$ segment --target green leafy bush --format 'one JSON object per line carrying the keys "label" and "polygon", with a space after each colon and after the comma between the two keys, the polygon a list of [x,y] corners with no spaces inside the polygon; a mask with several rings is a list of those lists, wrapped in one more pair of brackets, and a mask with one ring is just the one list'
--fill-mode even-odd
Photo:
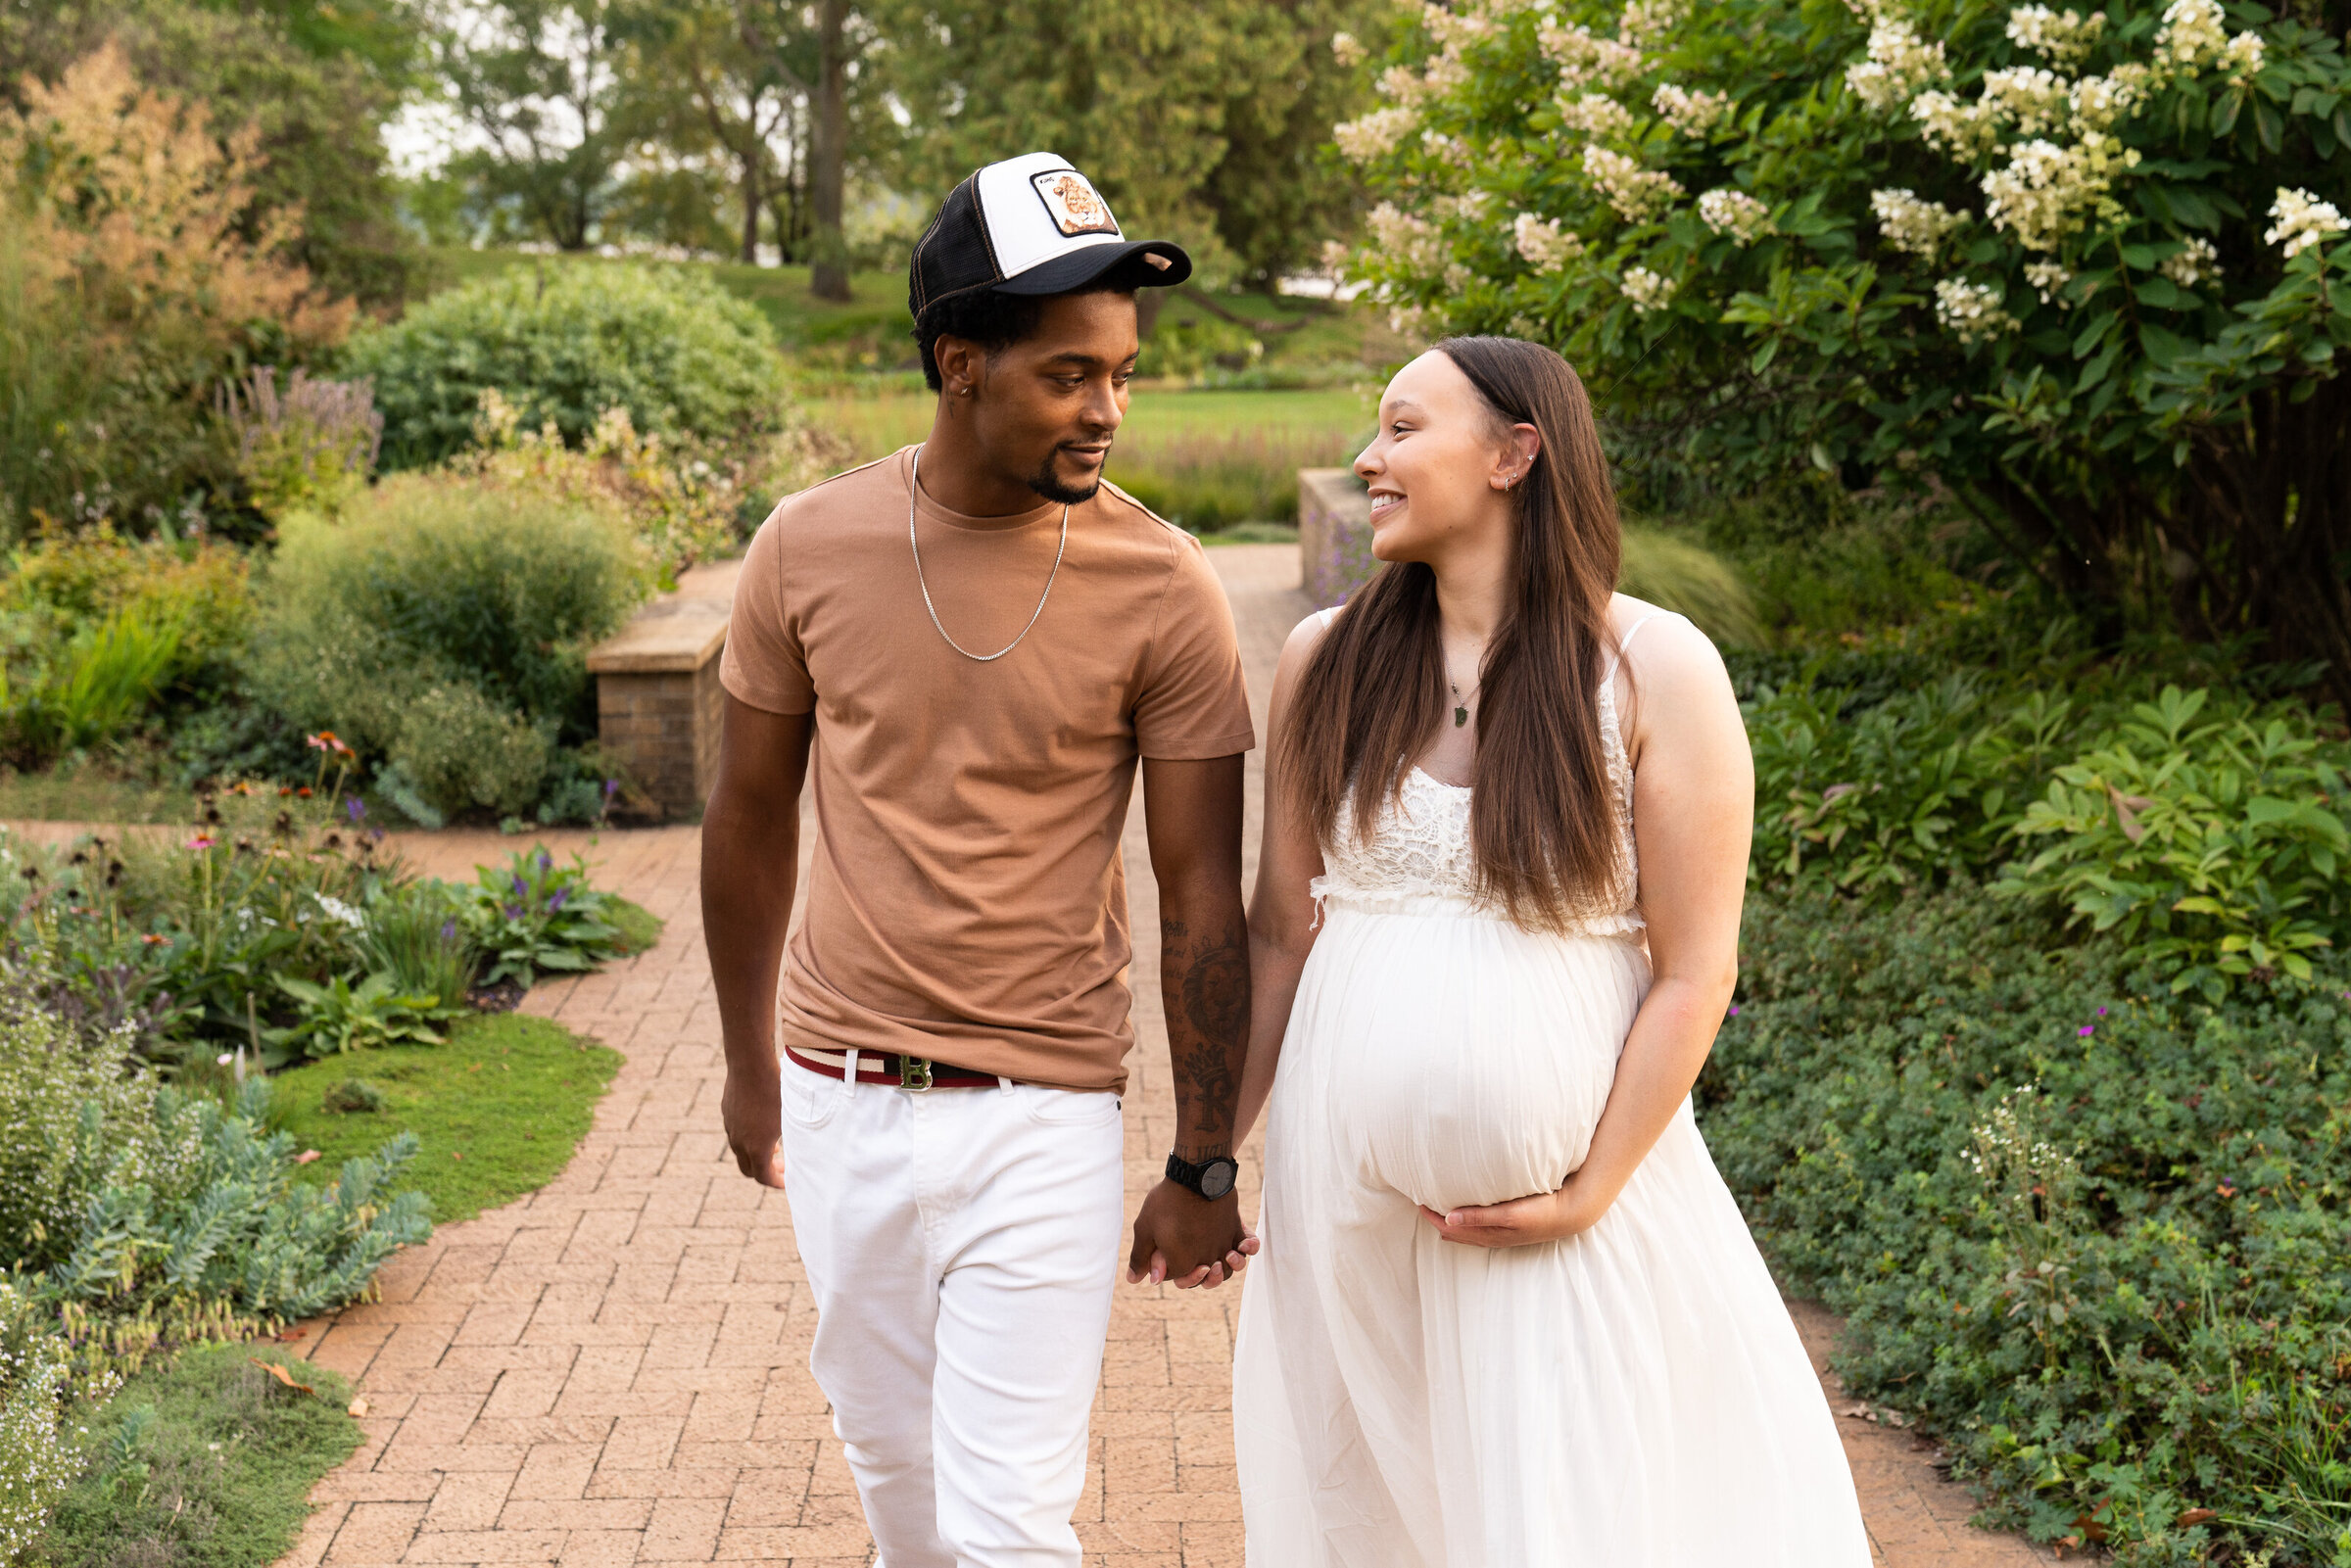
{"label": "green leafy bush", "polygon": [[625,523],[611,508],[453,475],[389,479],[353,505],[342,522],[290,518],[269,579],[270,596],[255,637],[251,684],[265,702],[306,728],[332,727],[387,770],[392,798],[415,800],[436,818],[477,808],[504,816],[538,800],[554,746],[594,736],[586,649],[620,626],[648,587]]}
{"label": "green leafy bush", "polygon": [[2166,687],[2155,702],[2138,704],[2077,760],[2057,769],[2044,797],[2031,803],[2014,830],[2024,840],[2053,840],[2000,881],[2002,891],[2065,901],[2075,920],[2125,937],[2131,956],[2176,971],[2175,989],[2199,988],[2217,1002],[2230,978],[2279,971],[2309,980],[2314,953],[2351,931],[2351,904],[2337,870],[2351,854],[2351,832],[2344,823],[2344,755],[2287,718],[2225,714],[2198,724],[2210,693]]}
{"label": "green leafy bush", "polygon": [[487,962],[486,984],[510,978],[528,986],[544,972],[590,970],[621,951],[621,931],[613,922],[612,898],[591,887],[585,857],[575,853],[569,866],[558,866],[544,845],[515,854],[505,868],[477,867],[478,879],[468,916],[477,942]]}
{"label": "green leafy bush", "polygon": [[1758,810],[1751,875],[1765,885],[1823,881],[1858,893],[1997,876],[1996,892],[2061,909],[2093,932],[2116,931],[2131,963],[2155,965],[2179,986],[2217,1000],[2234,979],[2278,974],[2308,979],[2313,952],[2351,939],[2351,905],[2335,874],[2351,850],[2342,777],[2351,757],[2304,708],[2166,686],[2153,702],[2129,700],[2143,683],[2112,674],[2078,685],[2075,697],[1967,672],[1848,708],[1842,690],[1806,679],[1757,689],[1747,710],[1756,765]]}
{"label": "green leafy bush", "polygon": [[454,455],[470,444],[483,392],[496,391],[517,410],[526,428],[552,423],[574,445],[586,439],[608,409],[625,407],[638,430],[728,441],[780,427],[787,410],[782,361],[759,311],[687,270],[657,270],[632,265],[562,264],[488,278],[415,305],[401,321],[356,335],[345,357],[351,373],[371,377],[385,424],[383,460],[392,467],[420,467]]}
{"label": "green leafy bush", "polygon": [[201,543],[130,542],[103,525],[72,536],[48,535],[10,552],[0,584],[0,744],[20,762],[39,764],[64,751],[120,741],[148,722],[174,691],[197,693],[221,684],[244,641],[251,615],[246,559],[236,550]]}
{"label": "green leafy bush", "polygon": [[1920,1419],[1989,1491],[1994,1519],[2045,1540],[2100,1541],[2131,1568],[2214,1561],[2335,1564],[2350,1550],[2345,1437],[2351,1430],[2351,1225],[2342,1204],[2351,1159],[2351,966],[2330,953],[2315,963],[2320,984],[2239,988],[2218,1007],[2126,962],[2111,938],[2074,947],[2017,904],[1965,885],[1870,906],[1818,890],[1752,899],[1743,934],[1744,989],[1697,1090],[1708,1145],[1786,1283],[1849,1314],[1841,1367],[1857,1394]]}
{"label": "green leafy bush", "polygon": [[268,1031],[265,1038],[298,1059],[321,1057],[405,1042],[434,1044],[442,1042],[435,1019],[457,1008],[456,1002],[445,1003],[433,994],[402,994],[391,974],[377,972],[355,983],[338,974],[319,983],[289,975],[277,976],[277,987],[295,1002],[298,1016],[290,1025]]}

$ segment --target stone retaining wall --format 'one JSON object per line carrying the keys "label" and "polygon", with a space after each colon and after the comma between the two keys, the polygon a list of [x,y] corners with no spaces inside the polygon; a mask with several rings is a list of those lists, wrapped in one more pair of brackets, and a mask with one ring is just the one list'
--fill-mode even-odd
{"label": "stone retaining wall", "polygon": [[1380,564],[1371,556],[1367,496],[1348,468],[1300,469],[1299,474],[1299,540],[1302,589],[1319,608],[1340,603],[1377,571]]}
{"label": "stone retaining wall", "polygon": [[706,802],[717,769],[725,700],[718,674],[740,560],[696,567],[682,576],[678,590],[649,603],[618,634],[591,651],[587,665],[598,685],[599,743],[627,769],[638,784],[670,815],[694,816]]}

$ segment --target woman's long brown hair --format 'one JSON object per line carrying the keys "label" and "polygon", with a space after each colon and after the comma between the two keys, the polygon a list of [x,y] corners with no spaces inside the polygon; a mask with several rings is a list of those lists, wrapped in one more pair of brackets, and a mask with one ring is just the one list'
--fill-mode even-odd
{"label": "woman's long brown hair", "polygon": [[[1509,337],[1449,338],[1434,346],[1461,369],[1493,410],[1499,429],[1530,423],[1541,436],[1540,452],[1517,488],[1510,602],[1483,655],[1471,816],[1479,896],[1527,929],[1561,930],[1619,896],[1623,868],[1598,712],[1599,689],[1615,643],[1607,613],[1621,559],[1619,519],[1589,399],[1573,369],[1550,348]],[[1276,757],[1294,803],[1321,844],[1332,844],[1351,784],[1355,833],[1367,837],[1383,803],[1398,796],[1406,773],[1432,742],[1448,707],[1434,571],[1420,562],[1386,567],[1351,598],[1315,649],[1291,702]]]}

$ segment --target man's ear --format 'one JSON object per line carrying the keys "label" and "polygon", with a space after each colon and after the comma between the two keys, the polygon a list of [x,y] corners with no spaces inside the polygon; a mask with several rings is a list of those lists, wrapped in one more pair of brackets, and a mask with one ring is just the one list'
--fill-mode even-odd
{"label": "man's ear", "polygon": [[943,396],[958,398],[976,395],[984,381],[986,356],[980,345],[968,339],[942,333],[934,342],[934,357],[939,369]]}

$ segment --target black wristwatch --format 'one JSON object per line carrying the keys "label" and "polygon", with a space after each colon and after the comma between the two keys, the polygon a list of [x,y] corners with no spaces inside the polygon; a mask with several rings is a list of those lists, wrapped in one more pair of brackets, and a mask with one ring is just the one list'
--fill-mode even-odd
{"label": "black wristwatch", "polygon": [[1190,1163],[1172,1153],[1169,1158],[1165,1172],[1167,1178],[1211,1201],[1220,1200],[1233,1191],[1238,1169],[1237,1162],[1229,1157],[1217,1157],[1200,1164]]}

